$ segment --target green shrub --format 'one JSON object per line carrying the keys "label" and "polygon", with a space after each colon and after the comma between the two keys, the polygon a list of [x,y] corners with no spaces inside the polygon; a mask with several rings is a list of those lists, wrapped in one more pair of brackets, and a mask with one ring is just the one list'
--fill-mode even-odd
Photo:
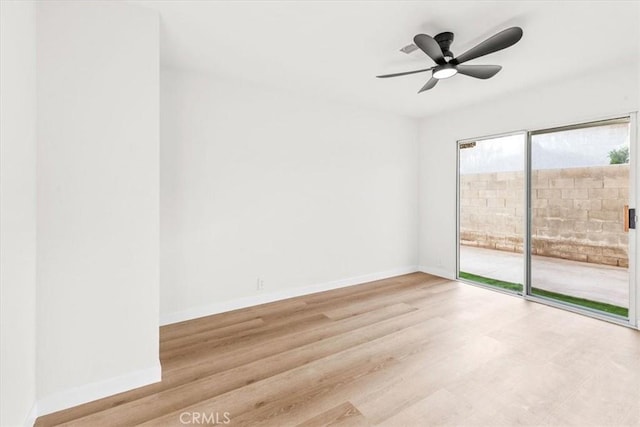
{"label": "green shrub", "polygon": [[629,148],[630,147],[626,146],[618,149],[611,150],[608,154],[610,160],[610,164],[624,164],[629,163]]}

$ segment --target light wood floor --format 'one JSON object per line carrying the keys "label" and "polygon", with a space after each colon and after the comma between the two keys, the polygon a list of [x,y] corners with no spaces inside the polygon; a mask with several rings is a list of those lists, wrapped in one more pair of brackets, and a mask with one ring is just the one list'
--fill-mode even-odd
{"label": "light wood floor", "polygon": [[640,426],[640,332],[476,287],[417,273],[371,283],[292,299],[172,325],[161,328],[162,382],[37,419],[37,426],[65,424],[86,426],[179,425],[202,425],[202,421],[230,421],[229,425],[312,426],[335,424],[345,425],[432,426],[439,425],[484,426],[540,425],[611,426]]}

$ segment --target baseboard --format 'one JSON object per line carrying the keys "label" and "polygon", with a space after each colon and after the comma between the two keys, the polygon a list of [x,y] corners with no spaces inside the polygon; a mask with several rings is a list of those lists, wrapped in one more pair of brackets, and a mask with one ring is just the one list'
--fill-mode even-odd
{"label": "baseboard", "polygon": [[159,360],[156,365],[146,369],[141,370],[125,375],[69,389],[46,397],[42,399],[38,400],[36,413],[38,417],[79,405],[85,403],[158,382],[161,380],[161,366]]}
{"label": "baseboard", "polygon": [[261,293],[256,295],[194,308],[182,311],[161,315],[160,325],[166,325],[211,315],[267,303],[286,299],[360,284],[419,271],[416,266],[408,266],[390,270],[332,281],[308,286],[293,288],[267,293]]}
{"label": "baseboard", "polygon": [[455,280],[456,278],[455,274],[448,270],[442,268],[436,267],[418,266],[418,271],[422,272],[436,276],[452,280]]}
{"label": "baseboard", "polygon": [[32,406],[30,411],[24,423],[24,427],[33,427],[37,419],[38,415],[38,406],[35,402]]}

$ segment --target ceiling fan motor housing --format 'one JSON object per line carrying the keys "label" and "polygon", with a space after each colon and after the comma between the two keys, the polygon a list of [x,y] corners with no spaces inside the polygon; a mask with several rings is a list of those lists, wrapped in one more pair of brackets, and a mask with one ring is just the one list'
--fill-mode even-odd
{"label": "ceiling fan motor housing", "polygon": [[453,53],[449,49],[451,44],[454,40],[454,34],[451,32],[443,32],[436,35],[434,39],[438,44],[443,52],[443,56],[447,57],[450,59],[454,57]]}

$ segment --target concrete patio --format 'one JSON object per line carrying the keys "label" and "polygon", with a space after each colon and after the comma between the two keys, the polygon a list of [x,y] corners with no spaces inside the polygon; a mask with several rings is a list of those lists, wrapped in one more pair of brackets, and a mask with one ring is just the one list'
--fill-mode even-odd
{"label": "concrete patio", "polygon": [[[622,307],[628,307],[629,295],[629,277],[627,268],[609,266],[534,255],[531,262],[532,274],[532,286],[538,288],[563,294],[611,304]],[[524,258],[522,254],[511,252],[494,250],[460,245],[460,270],[468,273],[505,281],[519,283],[524,283]]]}

